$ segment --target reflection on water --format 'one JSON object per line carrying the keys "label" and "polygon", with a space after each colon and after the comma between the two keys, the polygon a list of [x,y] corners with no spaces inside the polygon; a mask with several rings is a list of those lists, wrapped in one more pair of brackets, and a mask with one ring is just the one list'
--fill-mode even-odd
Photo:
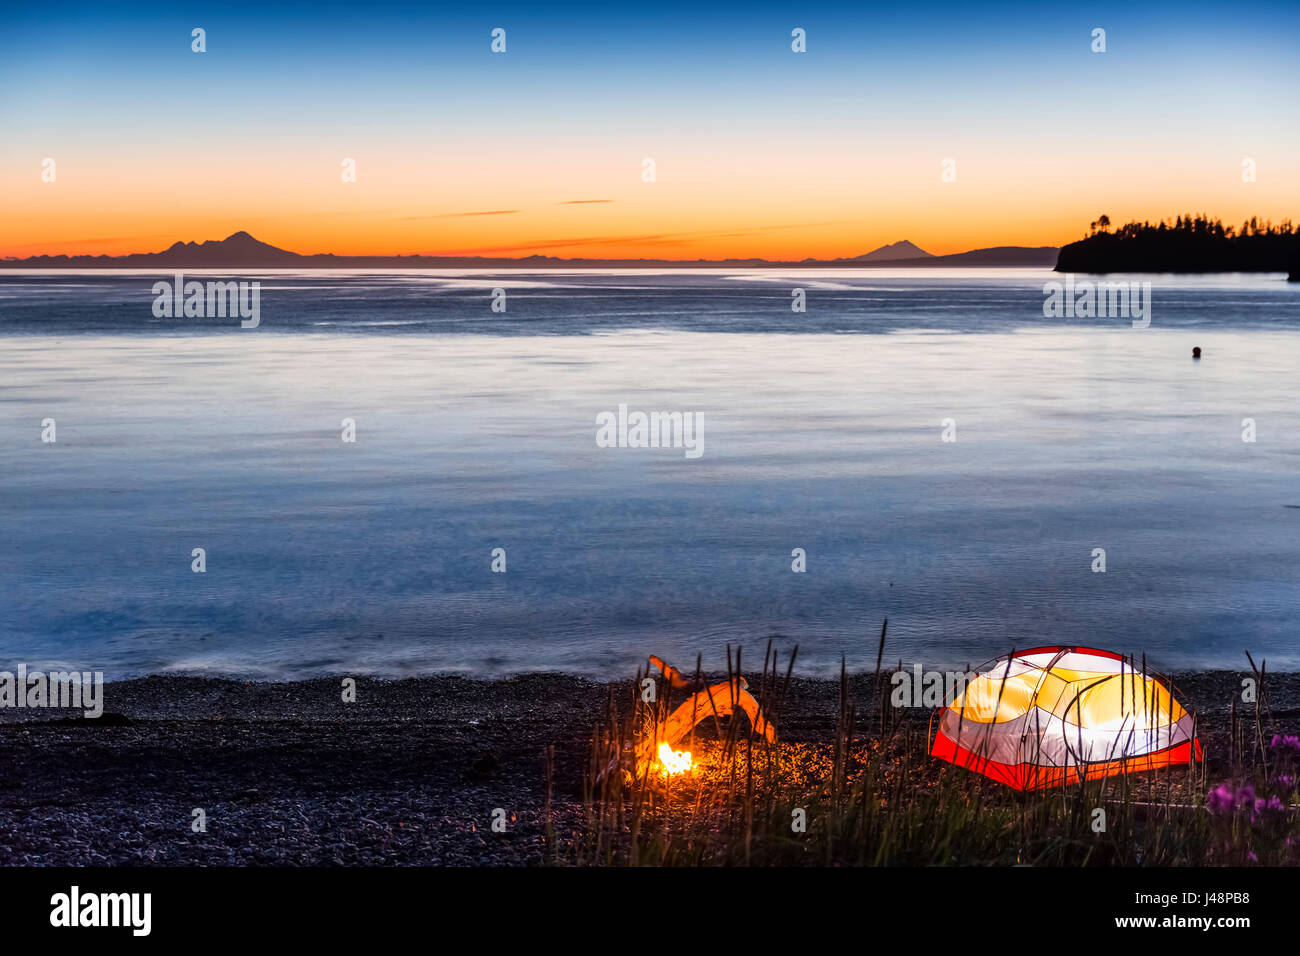
{"label": "reflection on water", "polygon": [[[757,667],[768,637],[800,645],[801,670],[873,666],[880,618],[891,618],[888,658],[958,666],[1038,643],[1074,642],[1145,653],[1163,667],[1244,666],[1243,647],[1280,669],[1300,667],[1295,638],[1300,546],[1296,379],[1300,349],[1297,297],[1261,279],[1156,289],[1152,329],[1047,324],[1006,303],[1041,303],[1041,275],[993,278],[841,279],[846,307],[808,301],[818,332],[772,334],[762,317],[725,321],[723,314],[778,309],[752,292],[790,301],[779,277],[565,276],[581,296],[550,303],[570,318],[527,319],[531,305],[512,295],[508,335],[479,334],[493,318],[481,291],[501,278],[476,279],[474,307],[437,302],[418,277],[302,282],[280,301],[263,292],[263,330],[148,329],[148,283],[135,277],[4,277],[0,345],[0,581],[0,659],[104,668],[110,677],[171,669],[264,677],[321,673],[511,672],[546,669],[621,676],[651,651],[681,662],[739,643]],[[701,413],[707,425],[704,457],[690,460],[679,450],[596,447],[596,415],[619,407]],[[377,324],[401,321],[408,287],[425,287],[424,302],[448,333]],[[668,319],[656,323],[643,301],[634,328],[614,319],[648,283]],[[363,290],[341,316],[337,286],[360,281],[404,302],[369,306]],[[831,329],[883,321],[880,307],[905,316],[889,334],[835,334]],[[1204,314],[1206,301],[1269,319],[1232,323]],[[97,323],[125,308],[135,318],[126,335]],[[40,421],[57,420],[57,444],[40,443]],[[507,573],[491,574],[491,550],[506,548]],[[190,572],[192,548],[206,549],[207,573]],[[793,548],[807,550],[807,573],[791,573]],[[342,419],[356,419],[357,443],[340,441]],[[1091,573],[1094,548],[1106,549],[1107,573]],[[957,442],[940,441],[943,419],[954,419]],[[1246,417],[1256,420],[1257,442],[1240,440]],[[143,286],[144,320],[126,289]],[[351,320],[355,331],[315,324]]]}

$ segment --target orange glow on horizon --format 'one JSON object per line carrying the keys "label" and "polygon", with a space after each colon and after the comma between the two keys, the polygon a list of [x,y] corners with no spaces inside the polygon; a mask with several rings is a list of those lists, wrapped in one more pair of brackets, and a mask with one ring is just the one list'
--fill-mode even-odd
{"label": "orange glow on horizon", "polygon": [[741,258],[784,260],[852,258],[904,239],[937,256],[996,246],[1057,246],[1083,238],[1091,221],[1104,211],[1115,224],[1203,211],[1236,226],[1253,215],[1279,222],[1300,205],[1300,161],[1261,182],[1243,185],[1233,169],[1166,168],[1120,180],[1092,166],[1066,178],[1053,168],[965,161],[957,183],[941,183],[938,167],[919,169],[892,158],[857,167],[848,159],[827,159],[813,178],[786,157],[740,167],[664,161],[657,183],[642,183],[636,169],[601,156],[534,176],[507,165],[455,163],[454,189],[431,182],[428,170],[376,160],[360,165],[357,183],[341,183],[337,169],[318,162],[304,180],[301,164],[283,161],[259,172],[178,158],[158,171],[111,163],[84,169],[67,162],[54,183],[41,182],[38,171],[0,163],[0,257],[156,253],[177,242],[219,240],[240,230],[291,253],[354,256],[419,255],[683,260]]}

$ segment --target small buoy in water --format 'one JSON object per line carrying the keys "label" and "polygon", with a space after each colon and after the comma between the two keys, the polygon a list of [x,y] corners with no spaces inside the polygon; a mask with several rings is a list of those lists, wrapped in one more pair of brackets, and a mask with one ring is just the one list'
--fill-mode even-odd
{"label": "small buoy in water", "polygon": [[1194,359],[1201,359],[1201,351],[1202,351],[1200,347],[1194,347],[1192,355]]}

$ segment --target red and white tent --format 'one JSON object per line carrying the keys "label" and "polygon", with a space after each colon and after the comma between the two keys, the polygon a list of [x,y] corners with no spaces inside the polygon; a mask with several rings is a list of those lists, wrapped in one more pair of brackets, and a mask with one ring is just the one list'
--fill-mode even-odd
{"label": "red and white tent", "polygon": [[1203,758],[1193,715],[1176,700],[1168,681],[1120,655],[1097,649],[1058,646],[1037,648],[1004,656],[987,665],[952,704],[940,711],[932,755],[983,774],[1019,790],[1038,789],[1121,773],[1154,769]]}

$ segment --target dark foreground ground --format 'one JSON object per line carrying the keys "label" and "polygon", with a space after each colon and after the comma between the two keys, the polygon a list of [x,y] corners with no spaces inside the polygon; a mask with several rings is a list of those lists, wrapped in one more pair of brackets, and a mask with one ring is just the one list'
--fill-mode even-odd
{"label": "dark foreground ground", "polygon": [[[175,865],[440,865],[534,864],[543,861],[543,808],[547,798],[545,747],[554,745],[553,819],[558,833],[579,825],[592,737],[611,687],[564,676],[535,675],[486,683],[451,677],[359,682],[357,703],[343,704],[339,679],[276,684],[157,676],[105,686],[105,716],[95,721],[48,711],[0,710],[0,865],[166,864]],[[1198,713],[1212,779],[1226,768],[1214,766],[1227,747],[1230,701],[1240,697],[1241,673],[1218,672],[1175,676],[1182,701]],[[779,730],[784,741],[814,743],[832,738],[839,697],[838,681],[793,680]],[[1274,716],[1293,734],[1300,723],[1300,674],[1269,675],[1267,686]],[[849,680],[859,714],[873,715],[870,675]],[[493,812],[500,807],[508,817],[507,833],[492,833]],[[625,708],[632,692],[630,682],[612,686]],[[206,833],[191,830],[196,808],[206,814]],[[930,714],[917,711],[908,717],[923,732]],[[876,717],[860,717],[860,734],[871,734]]]}

